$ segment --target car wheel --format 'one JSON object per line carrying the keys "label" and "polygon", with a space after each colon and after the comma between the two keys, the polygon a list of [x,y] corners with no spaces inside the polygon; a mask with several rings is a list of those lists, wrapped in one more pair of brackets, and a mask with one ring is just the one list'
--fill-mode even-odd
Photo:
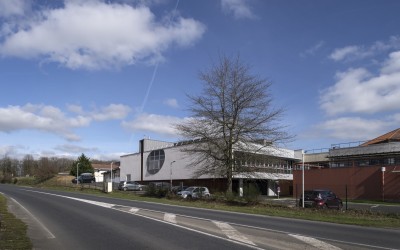
{"label": "car wheel", "polygon": [[343,203],[339,203],[338,208],[338,210],[341,210],[339,211],[343,210]]}
{"label": "car wheel", "polygon": [[187,199],[192,199],[192,197],[193,196],[189,195],[188,194]]}
{"label": "car wheel", "polygon": [[325,204],[322,206],[322,210],[323,209],[325,210],[329,208],[327,204]]}
{"label": "car wheel", "polygon": [[127,191],[127,188],[125,187],[124,186],[123,191]]}

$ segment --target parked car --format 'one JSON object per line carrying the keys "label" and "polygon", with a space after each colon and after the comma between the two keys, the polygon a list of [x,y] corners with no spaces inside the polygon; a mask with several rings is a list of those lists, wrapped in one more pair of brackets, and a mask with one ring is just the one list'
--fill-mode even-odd
{"label": "parked car", "polygon": [[[313,190],[309,190],[303,192],[305,197],[304,202],[304,206],[307,207],[312,207],[325,209],[326,208],[342,209],[343,207],[343,203],[342,201],[336,194],[329,190],[321,189],[317,189]],[[302,196],[300,199],[299,206],[302,206],[303,201]]]}
{"label": "parked car", "polygon": [[95,176],[94,178],[93,174],[89,173],[83,173],[77,178],[79,179],[75,178],[72,181],[72,183],[94,183],[95,181]]}
{"label": "parked car", "polygon": [[121,181],[118,186],[119,191],[120,190],[127,191],[127,190],[140,191],[144,190],[146,187],[146,186],[134,181]]}
{"label": "parked car", "polygon": [[182,196],[181,197],[186,199],[187,197],[188,199],[195,198],[200,198],[204,197],[206,198],[211,196],[211,195],[207,187],[203,187],[191,186],[193,187],[189,187],[186,189],[177,193],[178,196]]}
{"label": "parked car", "polygon": [[173,186],[172,188],[172,192],[176,194],[179,192],[184,190],[188,188],[188,186]]}
{"label": "parked car", "polygon": [[171,186],[169,182],[151,182],[150,184],[149,182],[149,187],[153,188],[158,189],[170,190]]}

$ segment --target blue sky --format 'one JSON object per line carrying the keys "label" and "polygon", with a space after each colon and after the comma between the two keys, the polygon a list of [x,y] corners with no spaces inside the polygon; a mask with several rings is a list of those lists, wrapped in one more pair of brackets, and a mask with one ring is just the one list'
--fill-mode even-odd
{"label": "blue sky", "polygon": [[0,0],[0,155],[21,158],[27,154],[50,157],[57,156],[76,157],[83,152],[93,159],[118,160],[120,155],[138,151],[138,141],[144,137],[174,142],[180,139],[171,125],[188,117],[186,94],[200,94],[202,84],[198,79],[199,71],[207,70],[221,53],[230,56],[240,55],[242,60],[250,65],[253,73],[273,83],[271,89],[275,106],[287,109],[280,124],[288,126],[288,131],[296,136],[294,141],[283,146],[292,149],[310,149],[329,148],[333,143],[364,141],[400,127],[400,1],[394,0],[325,1],[211,0],[151,0],[147,1],[129,0],[106,1],[98,0],[60,0],[48,1]]}

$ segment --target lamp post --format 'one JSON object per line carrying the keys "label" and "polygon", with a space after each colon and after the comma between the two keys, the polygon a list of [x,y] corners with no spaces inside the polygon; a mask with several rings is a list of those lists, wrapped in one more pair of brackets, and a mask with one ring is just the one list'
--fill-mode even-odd
{"label": "lamp post", "polygon": [[304,199],[305,201],[304,194],[304,173],[305,169],[304,162],[304,156],[305,152],[306,151],[302,150],[302,206],[304,209]]}
{"label": "lamp post", "polygon": [[82,164],[78,162],[77,165],[76,178],[76,183],[78,186],[78,181],[79,183],[78,178],[79,174],[78,176],[79,169],[79,165]]}
{"label": "lamp post", "polygon": [[172,191],[172,164],[176,162],[177,161],[173,161],[171,162],[170,163],[170,191]]}
{"label": "lamp post", "polygon": [[111,162],[110,170],[110,174],[111,188],[111,192],[113,188],[112,171],[113,167],[113,162]]}

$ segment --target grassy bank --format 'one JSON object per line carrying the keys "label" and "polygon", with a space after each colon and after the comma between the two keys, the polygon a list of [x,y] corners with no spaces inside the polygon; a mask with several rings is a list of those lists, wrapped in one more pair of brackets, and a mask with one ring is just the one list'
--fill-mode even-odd
{"label": "grassy bank", "polygon": [[7,205],[7,200],[4,196],[0,195],[0,224],[1,222],[0,229],[0,249],[32,249],[32,245],[30,240],[27,236],[27,226],[20,220],[16,218],[13,214],[8,212]]}

